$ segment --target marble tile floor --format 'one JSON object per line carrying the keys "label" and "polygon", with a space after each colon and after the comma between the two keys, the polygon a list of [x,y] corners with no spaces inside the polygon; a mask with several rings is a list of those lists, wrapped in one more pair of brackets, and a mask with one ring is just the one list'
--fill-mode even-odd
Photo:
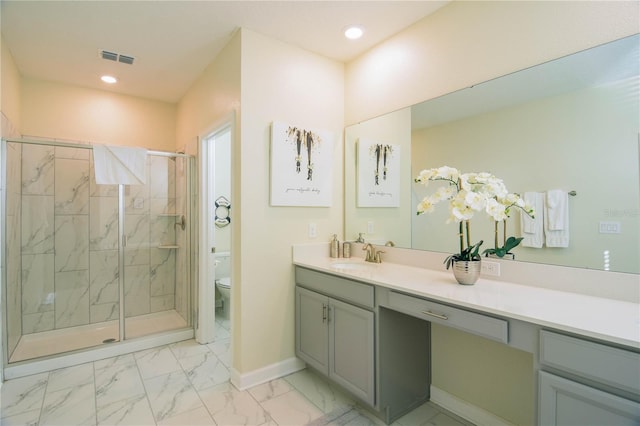
{"label": "marble tile floor", "polygon": [[[229,381],[229,338],[225,337],[207,345],[200,345],[190,340],[134,353],[8,381],[1,386],[0,425],[187,425],[191,426],[202,425],[347,425],[351,426],[378,425],[383,424],[361,409],[345,394],[310,370],[303,370],[244,391],[237,390]],[[395,422],[395,426],[432,425],[441,426],[467,426],[471,425],[428,402]],[[216,321],[221,338],[228,323]]]}

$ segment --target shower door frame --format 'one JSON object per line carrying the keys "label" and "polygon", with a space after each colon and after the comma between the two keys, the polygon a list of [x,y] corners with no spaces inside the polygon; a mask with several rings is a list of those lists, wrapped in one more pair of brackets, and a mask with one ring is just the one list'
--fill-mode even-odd
{"label": "shower door frame", "polygon": [[147,151],[148,155],[173,158],[184,158],[186,171],[185,176],[185,201],[188,226],[185,238],[186,243],[185,278],[187,284],[186,297],[188,301],[187,327],[134,338],[127,340],[125,330],[124,266],[126,239],[124,231],[125,219],[125,185],[118,184],[118,266],[119,306],[119,341],[110,345],[94,346],[17,362],[9,363],[9,349],[7,343],[7,304],[5,290],[7,279],[6,227],[7,177],[7,143],[43,145],[57,147],[94,150],[91,144],[73,143],[42,139],[2,138],[0,148],[0,184],[1,188],[0,193],[0,262],[1,278],[0,287],[0,354],[2,365],[0,376],[0,381],[38,373],[138,351],[193,338],[195,334],[197,297],[198,292],[194,261],[197,257],[197,248],[194,244],[197,240],[197,225],[195,221],[195,204],[196,194],[193,186],[196,182],[194,178],[195,159],[192,155],[151,150]]}

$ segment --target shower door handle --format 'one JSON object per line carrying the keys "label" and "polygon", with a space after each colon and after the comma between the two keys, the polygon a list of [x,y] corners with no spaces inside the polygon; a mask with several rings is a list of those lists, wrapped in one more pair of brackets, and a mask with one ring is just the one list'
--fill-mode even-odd
{"label": "shower door handle", "polygon": [[127,245],[127,237],[128,236],[124,235],[122,237],[122,247],[126,247]]}

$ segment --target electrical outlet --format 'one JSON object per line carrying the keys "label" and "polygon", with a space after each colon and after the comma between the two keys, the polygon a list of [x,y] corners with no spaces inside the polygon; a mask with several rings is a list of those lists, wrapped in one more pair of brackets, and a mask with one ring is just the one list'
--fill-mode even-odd
{"label": "electrical outlet", "polygon": [[600,222],[599,223],[599,233],[604,234],[619,234],[621,231],[621,226],[620,222],[606,221],[602,221]]}
{"label": "electrical outlet", "polygon": [[374,232],[374,222],[372,221],[368,221],[367,224],[367,233],[369,234],[373,234]]}
{"label": "electrical outlet", "polygon": [[500,276],[500,263],[496,262],[487,261],[483,259],[481,262],[481,274],[489,276]]}
{"label": "electrical outlet", "polygon": [[316,223],[312,223],[314,222],[308,224],[308,237],[311,238],[316,238],[317,236],[317,228]]}

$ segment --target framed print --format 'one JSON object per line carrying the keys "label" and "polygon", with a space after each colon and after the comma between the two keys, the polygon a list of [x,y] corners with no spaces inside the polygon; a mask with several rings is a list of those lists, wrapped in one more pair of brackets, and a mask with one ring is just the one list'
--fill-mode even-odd
{"label": "framed print", "polygon": [[327,131],[301,128],[297,126],[274,122],[272,126],[271,143],[271,206],[304,206],[327,207],[331,205],[332,198],[333,164],[332,159],[334,143],[333,134]]}
{"label": "framed print", "polygon": [[400,146],[360,138],[357,143],[357,207],[399,207],[400,175]]}

